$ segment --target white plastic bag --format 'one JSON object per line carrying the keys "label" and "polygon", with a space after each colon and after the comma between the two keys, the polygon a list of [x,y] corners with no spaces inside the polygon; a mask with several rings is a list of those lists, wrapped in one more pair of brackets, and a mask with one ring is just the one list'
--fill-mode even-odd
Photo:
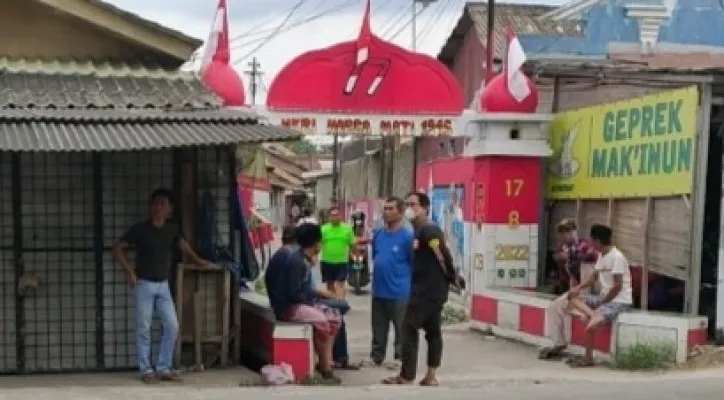
{"label": "white plastic bag", "polygon": [[286,363],[282,363],[278,365],[271,364],[264,366],[261,370],[262,379],[265,385],[273,386],[291,384],[295,382],[294,374],[291,366]]}

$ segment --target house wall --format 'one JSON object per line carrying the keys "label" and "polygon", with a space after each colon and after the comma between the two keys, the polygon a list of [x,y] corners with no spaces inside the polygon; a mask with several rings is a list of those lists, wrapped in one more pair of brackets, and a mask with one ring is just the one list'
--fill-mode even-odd
{"label": "house wall", "polygon": [[[373,154],[369,154],[355,160],[344,163],[341,169],[341,177],[340,190],[343,198],[348,201],[379,199],[380,177],[380,169],[382,165],[380,151]],[[397,148],[394,154],[394,165],[390,171],[387,165],[388,173],[393,173],[393,194],[397,196],[404,196],[413,189],[415,169],[414,164],[414,147],[410,141]]]}
{"label": "house wall", "polygon": [[0,55],[11,57],[73,58],[103,60],[111,58],[115,59],[138,60],[149,54],[149,50],[135,46],[100,29],[93,27],[84,21],[52,12],[50,8],[33,1],[21,0],[3,0],[3,7],[0,16]]}
{"label": "house wall", "polygon": [[479,35],[474,26],[466,33],[459,52],[455,58],[451,69],[453,73],[458,79],[463,89],[465,105],[470,105],[475,94],[479,89],[485,73],[484,66],[486,59],[485,47],[480,40]]}
{"label": "house wall", "polygon": [[[92,153],[24,153],[19,156],[21,188],[12,187],[11,155],[0,152],[0,283],[0,373],[16,372],[18,339],[22,344],[24,372],[90,370],[106,368],[133,368],[136,364],[135,331],[135,300],[119,267],[112,259],[111,246],[132,224],[147,218],[149,194],[158,187],[174,188],[174,157],[172,151],[105,153],[95,160]],[[199,151],[198,172],[199,196],[207,190],[212,191],[218,210],[218,227],[222,243],[229,243],[229,183],[218,166],[215,149]],[[199,285],[204,295],[204,331],[210,335],[218,325],[218,285],[212,277],[203,277]],[[13,252],[19,249],[22,253],[21,259],[24,276],[38,280],[38,291],[16,302],[16,265]],[[13,219],[13,194],[18,188],[20,192],[20,226],[16,226]],[[17,336],[16,314],[22,316],[24,322],[21,336]],[[94,170],[101,169],[101,180],[94,179]],[[154,338],[161,336],[157,322],[154,327]]]}
{"label": "house wall", "polygon": [[331,175],[329,176],[321,177],[316,180],[315,191],[315,201],[317,209],[328,209],[331,205],[331,195],[333,187],[333,180]]}

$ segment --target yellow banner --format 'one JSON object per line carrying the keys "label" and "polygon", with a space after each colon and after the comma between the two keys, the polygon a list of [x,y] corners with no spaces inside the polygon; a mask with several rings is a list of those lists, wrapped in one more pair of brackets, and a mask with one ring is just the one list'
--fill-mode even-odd
{"label": "yellow banner", "polygon": [[547,185],[547,196],[554,199],[665,196],[690,193],[694,167],[698,101],[698,90],[696,86],[558,114],[551,125],[551,145],[555,152],[549,163]]}

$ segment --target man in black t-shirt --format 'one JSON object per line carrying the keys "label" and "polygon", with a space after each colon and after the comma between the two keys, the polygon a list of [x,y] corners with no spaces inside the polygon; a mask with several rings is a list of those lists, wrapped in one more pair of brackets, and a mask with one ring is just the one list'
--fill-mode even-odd
{"label": "man in black t-shirt", "polygon": [[436,371],[441,363],[443,341],[442,343],[441,320],[443,307],[447,300],[450,285],[457,286],[464,286],[464,282],[458,278],[454,269],[452,256],[445,241],[444,235],[440,228],[429,221],[430,198],[424,193],[413,193],[408,196],[406,203],[407,209],[405,214],[415,229],[411,296],[407,308],[403,324],[402,357],[402,365],[399,375],[385,379],[381,383],[402,385],[412,383],[416,376],[419,341],[419,330],[424,329],[428,346],[427,365],[429,370],[419,384],[425,386],[438,386]]}
{"label": "man in black t-shirt", "polygon": [[[136,290],[137,343],[139,366],[142,381],[146,383],[154,383],[159,380],[180,381],[180,376],[171,368],[179,329],[174,302],[170,292],[169,282],[174,254],[177,250],[188,256],[193,263],[200,265],[209,265],[210,263],[200,258],[182,236],[178,227],[168,222],[173,210],[172,193],[169,189],[156,189],[150,197],[150,216],[148,220],[133,225],[113,247],[113,257],[122,267],[126,275],[128,285]],[[151,327],[154,311],[159,314],[163,330],[156,368],[151,365],[150,355],[151,351]],[[125,253],[131,247],[135,248],[135,268],[129,261]]]}

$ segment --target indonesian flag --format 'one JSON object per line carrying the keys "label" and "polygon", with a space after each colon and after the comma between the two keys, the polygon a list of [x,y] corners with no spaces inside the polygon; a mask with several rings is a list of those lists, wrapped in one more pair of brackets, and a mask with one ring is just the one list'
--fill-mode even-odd
{"label": "indonesian flag", "polygon": [[357,65],[361,65],[368,61],[369,57],[371,40],[372,37],[370,23],[370,0],[366,1],[365,11],[360,32],[357,41]]}
{"label": "indonesian flag", "polygon": [[204,47],[204,52],[201,61],[201,67],[200,71],[204,71],[212,61],[217,61],[228,65],[230,61],[230,52],[227,4],[227,0],[219,0],[215,16],[209,36]]}
{"label": "indonesian flag", "polygon": [[[369,60],[372,37],[370,22],[370,0],[367,0],[365,7],[365,11],[359,35],[357,41],[357,47],[356,66],[348,78],[345,86],[344,93],[350,96],[355,89],[355,88],[365,65],[366,65]],[[368,95],[371,95],[375,93],[382,79],[381,73],[379,74],[368,89]]]}
{"label": "indonesian flag", "polygon": [[510,28],[508,31],[508,43],[506,61],[506,73],[508,92],[520,103],[531,94],[526,76],[521,70],[526,60],[526,56],[521,44],[514,32]]}

